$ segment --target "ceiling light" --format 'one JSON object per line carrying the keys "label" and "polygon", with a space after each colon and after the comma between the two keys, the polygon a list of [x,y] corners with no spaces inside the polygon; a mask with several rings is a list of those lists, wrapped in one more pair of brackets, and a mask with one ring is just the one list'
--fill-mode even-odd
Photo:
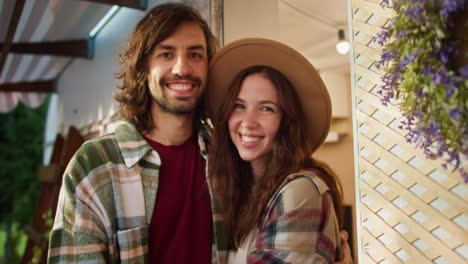
{"label": "ceiling light", "polygon": [[110,9],[104,16],[89,33],[89,37],[92,38],[97,34],[112,17],[116,14],[120,7],[117,5],[113,5]]}
{"label": "ceiling light", "polygon": [[343,29],[339,29],[338,31],[339,41],[336,45],[337,52],[341,54],[346,54],[349,52],[350,46],[349,42],[345,40],[345,34]]}

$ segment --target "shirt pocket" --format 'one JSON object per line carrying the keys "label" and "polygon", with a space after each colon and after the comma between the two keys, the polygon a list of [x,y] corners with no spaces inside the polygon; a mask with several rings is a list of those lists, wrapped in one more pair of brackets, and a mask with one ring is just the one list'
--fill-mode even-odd
{"label": "shirt pocket", "polygon": [[113,241],[115,248],[116,259],[121,263],[147,263],[148,253],[148,227],[138,227],[134,228],[125,230],[118,230],[116,234],[114,234]]}

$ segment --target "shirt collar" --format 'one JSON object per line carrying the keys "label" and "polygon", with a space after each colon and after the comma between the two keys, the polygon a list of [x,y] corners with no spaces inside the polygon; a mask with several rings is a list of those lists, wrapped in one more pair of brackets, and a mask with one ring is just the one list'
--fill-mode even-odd
{"label": "shirt collar", "polygon": [[[133,124],[122,120],[122,123],[116,127],[115,132],[116,139],[122,154],[122,156],[127,167],[130,168],[137,164],[140,160],[144,158],[148,161],[160,165],[160,159],[158,154],[152,148],[143,137]],[[201,128],[198,132],[198,143],[200,147],[201,154],[206,160],[207,156],[210,135],[205,126],[201,126]],[[155,154],[153,155],[148,155],[148,152]]]}
{"label": "shirt collar", "polygon": [[152,150],[151,146],[147,142],[133,124],[123,121],[115,130],[115,134],[118,145],[121,151],[122,156],[127,167],[130,168],[139,162],[148,152]]}

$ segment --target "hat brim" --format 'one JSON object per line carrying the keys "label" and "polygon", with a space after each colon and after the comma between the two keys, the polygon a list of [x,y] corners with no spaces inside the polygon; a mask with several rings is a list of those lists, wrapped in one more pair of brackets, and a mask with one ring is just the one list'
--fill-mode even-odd
{"label": "hat brim", "polygon": [[329,131],[331,120],[331,103],[329,95],[325,85],[319,74],[308,60],[299,53],[288,46],[273,40],[257,38],[248,38],[233,42],[223,47],[210,61],[208,79],[205,97],[205,104],[208,116],[211,120],[216,120],[216,116],[223,102],[231,83],[239,72],[249,67],[259,65],[271,67],[282,73],[293,85],[299,97],[305,116],[305,124],[313,151],[315,151],[324,141]]}

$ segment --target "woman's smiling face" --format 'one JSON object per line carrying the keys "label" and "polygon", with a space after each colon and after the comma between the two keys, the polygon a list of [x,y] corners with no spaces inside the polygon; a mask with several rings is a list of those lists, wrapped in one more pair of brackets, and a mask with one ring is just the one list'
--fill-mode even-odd
{"label": "woman's smiling face", "polygon": [[238,96],[228,122],[230,135],[232,141],[236,147],[242,160],[250,162],[254,171],[263,171],[265,164],[265,157],[272,149],[280,125],[282,114],[278,99],[277,90],[273,83],[263,74],[257,72],[246,77],[242,82]]}

